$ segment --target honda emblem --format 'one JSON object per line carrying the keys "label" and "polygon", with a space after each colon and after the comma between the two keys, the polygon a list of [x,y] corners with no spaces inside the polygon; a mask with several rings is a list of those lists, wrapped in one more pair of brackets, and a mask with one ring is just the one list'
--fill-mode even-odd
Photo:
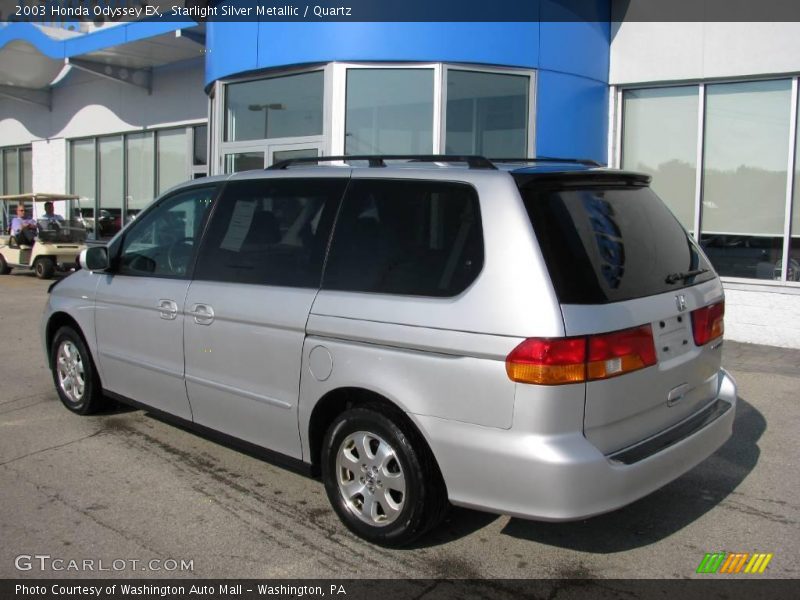
{"label": "honda emblem", "polygon": [[683,312],[687,309],[686,303],[686,299],[684,295],[679,293],[676,297],[676,302],[677,308],[679,312]]}

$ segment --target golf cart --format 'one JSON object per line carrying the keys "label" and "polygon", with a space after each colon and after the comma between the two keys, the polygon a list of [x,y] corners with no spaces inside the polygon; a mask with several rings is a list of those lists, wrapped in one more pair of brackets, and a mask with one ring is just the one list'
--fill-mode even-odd
{"label": "golf cart", "polygon": [[[0,196],[2,229],[0,233],[0,275],[8,274],[12,268],[32,268],[39,279],[50,279],[57,270],[69,270],[77,268],[77,257],[85,247],[86,229],[78,196],[63,194],[27,193],[20,194]],[[18,240],[11,234],[11,226],[16,207],[21,204],[25,205],[27,218],[29,208],[36,208],[33,212],[36,218],[36,236],[33,244],[24,239]],[[57,220],[46,217],[44,205],[47,202],[53,202],[58,208],[55,212],[64,218]]]}

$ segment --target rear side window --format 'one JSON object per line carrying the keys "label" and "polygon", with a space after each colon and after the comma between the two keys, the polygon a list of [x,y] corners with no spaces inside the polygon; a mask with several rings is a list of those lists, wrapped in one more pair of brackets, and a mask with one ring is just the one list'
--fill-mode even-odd
{"label": "rear side window", "polygon": [[225,189],[213,215],[199,255],[195,275],[198,280],[297,287],[318,287],[332,223],[341,196],[347,183],[346,179],[312,179],[253,180],[230,183]]}
{"label": "rear side window", "polygon": [[337,221],[323,281],[323,289],[441,297],[454,296],[466,289],[476,278],[483,265],[483,244],[478,199],[474,188],[466,184],[434,181],[382,180],[353,180],[349,187]]}
{"label": "rear side window", "polygon": [[[645,187],[542,188],[533,183],[520,190],[560,302],[567,304],[600,304],[638,298],[670,291],[712,279],[714,275],[711,265],[666,206],[650,189]],[[686,274],[699,270],[706,271],[691,277]]]}

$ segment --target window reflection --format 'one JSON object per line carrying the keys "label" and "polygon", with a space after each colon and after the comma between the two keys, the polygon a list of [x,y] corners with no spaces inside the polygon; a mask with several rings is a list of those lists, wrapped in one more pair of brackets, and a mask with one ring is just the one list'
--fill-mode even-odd
{"label": "window reflection", "polygon": [[350,155],[369,154],[431,154],[433,147],[433,69],[349,69],[347,77],[345,153]]}
{"label": "window reflection", "polygon": [[[703,136],[700,242],[718,273],[724,276],[781,281],[783,265],[791,101],[791,79],[780,80],[711,84],[705,86],[704,131],[697,131],[699,92],[696,86],[624,91],[623,99],[622,167],[653,174],[653,186],[687,229],[692,230],[694,225],[698,132]],[[789,250],[788,281],[800,281],[800,235],[799,194],[795,185],[793,219]]]}
{"label": "window reflection", "polygon": [[234,173],[247,170],[261,169],[264,168],[264,152],[242,152],[240,153],[233,153],[225,155],[225,173]]}
{"label": "window reflection", "polygon": [[706,252],[720,275],[761,279],[774,279],[782,254],[786,195],[791,87],[790,80],[708,85],[706,104],[701,242]]}
{"label": "window reflection", "polygon": [[790,281],[800,282],[800,160],[797,159],[800,154],[800,135],[797,135],[795,141],[795,165],[793,197],[792,218],[791,225],[789,254],[790,258],[788,267],[787,280]]}
{"label": "window reflection", "polygon": [[[92,239],[109,239],[126,224],[130,222],[160,194],[173,186],[186,180],[193,168],[191,164],[191,138],[187,137],[193,130],[183,127],[151,131],[145,131],[77,140],[69,142],[70,192],[81,197],[82,212],[88,236]],[[205,126],[197,126],[192,129],[199,129]]]}
{"label": "window reflection", "polygon": [[316,135],[322,135],[323,95],[323,71],[307,73],[226,85],[225,130],[224,141],[234,141]]}
{"label": "window reflection", "polygon": [[623,98],[624,122],[622,168],[649,174],[653,177],[652,187],[687,230],[693,231],[694,227],[697,155],[698,89],[694,86],[663,88],[625,91]]}
{"label": "window reflection", "polygon": [[446,154],[477,154],[489,157],[524,157],[528,156],[527,147],[528,95],[530,78],[526,76],[468,71],[449,69],[447,79],[446,135]]}
{"label": "window reflection", "polygon": [[100,179],[99,184],[99,202],[100,210],[95,222],[97,237],[106,238],[114,235],[122,228],[123,182],[122,137],[115,136],[98,139],[98,151]]}

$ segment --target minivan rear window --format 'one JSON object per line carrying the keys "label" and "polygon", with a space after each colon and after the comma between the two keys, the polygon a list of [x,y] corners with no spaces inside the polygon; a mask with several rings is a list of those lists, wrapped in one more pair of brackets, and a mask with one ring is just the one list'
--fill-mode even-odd
{"label": "minivan rear window", "polygon": [[483,243],[477,193],[471,185],[453,182],[403,180],[353,179],[348,187],[336,224],[323,280],[323,289],[360,292],[440,297],[452,297],[462,292],[475,280],[483,265]]}
{"label": "minivan rear window", "polygon": [[655,193],[649,187],[625,185],[557,186],[549,182],[543,186],[530,181],[520,190],[559,300],[562,304],[601,304],[638,298],[675,290],[714,278],[713,269],[697,245]]}

